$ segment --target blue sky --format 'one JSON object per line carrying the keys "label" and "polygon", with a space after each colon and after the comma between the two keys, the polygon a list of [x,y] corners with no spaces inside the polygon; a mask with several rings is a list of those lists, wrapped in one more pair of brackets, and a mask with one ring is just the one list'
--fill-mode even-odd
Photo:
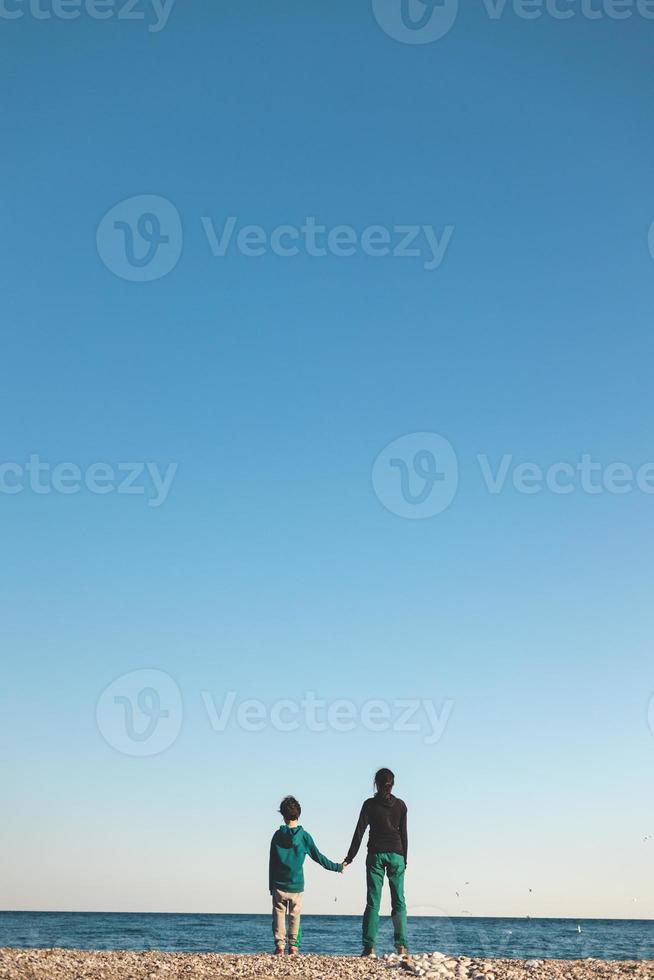
{"label": "blue sky", "polygon": [[[404,44],[384,32],[369,3],[177,2],[162,30],[119,18],[1,18],[6,109],[2,364],[2,463],[22,468],[33,454],[49,464],[176,466],[170,491],[157,507],[144,470],[142,494],[109,493],[1,492],[5,660],[0,697],[6,815],[0,904],[3,908],[266,911],[266,854],[280,796],[294,791],[304,803],[304,823],[330,858],[343,857],[375,767],[391,765],[410,810],[411,856],[407,886],[410,910],[443,913],[651,916],[653,735],[647,717],[654,684],[651,667],[651,493],[551,493],[489,492],[478,461],[575,465],[588,453],[603,469],[619,461],[637,470],[654,459],[651,431],[652,185],[652,20],[584,17],[524,19],[509,7],[494,20],[481,3],[465,4],[449,34],[429,44]],[[421,256],[325,255],[212,255],[205,222],[222,229],[230,215],[269,234],[284,224],[299,230],[311,215],[328,228],[381,226],[394,240],[397,225],[453,230],[441,265],[428,271]],[[182,698],[170,721],[177,734],[165,750],[135,758],[107,740],[95,708],[108,684],[141,668],[169,674]],[[180,217],[175,267],[152,281],[128,281],[103,260],[102,216],[143,194],[165,199]],[[387,509],[400,472],[391,466],[381,489],[370,474],[386,446],[411,433],[438,433],[454,447],[458,491],[442,513],[412,521]],[[349,700],[358,713],[352,732],[265,729],[213,731],[201,692],[273,705],[281,699]],[[371,731],[360,722],[365,703],[401,699],[453,706],[436,744],[419,732]],[[361,859],[344,880],[310,869],[308,911],[360,912],[364,896]]]}

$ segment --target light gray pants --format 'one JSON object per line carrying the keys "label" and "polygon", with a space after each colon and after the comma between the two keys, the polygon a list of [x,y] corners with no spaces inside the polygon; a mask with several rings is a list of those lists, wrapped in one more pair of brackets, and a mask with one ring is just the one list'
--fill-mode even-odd
{"label": "light gray pants", "polygon": [[302,892],[295,893],[282,891],[275,889],[272,894],[273,906],[273,933],[276,946],[284,946],[286,937],[286,914],[288,909],[289,921],[289,943],[292,947],[297,941],[300,928],[300,920],[303,896]]}

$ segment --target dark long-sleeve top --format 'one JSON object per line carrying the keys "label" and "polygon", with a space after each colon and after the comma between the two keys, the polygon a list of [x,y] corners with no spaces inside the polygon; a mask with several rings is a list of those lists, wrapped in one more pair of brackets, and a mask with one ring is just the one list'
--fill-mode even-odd
{"label": "dark long-sleeve top", "polygon": [[408,849],[407,822],[407,808],[405,803],[391,794],[385,797],[378,794],[374,797],[367,799],[363,804],[348,853],[346,862],[350,863],[358,852],[366,829],[369,825],[368,853],[381,853],[386,852],[402,854],[406,864]]}

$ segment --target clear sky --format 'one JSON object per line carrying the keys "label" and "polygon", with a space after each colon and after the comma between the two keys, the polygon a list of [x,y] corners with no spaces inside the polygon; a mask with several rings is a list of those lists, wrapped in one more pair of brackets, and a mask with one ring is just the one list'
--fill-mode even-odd
{"label": "clear sky", "polygon": [[[654,269],[647,236],[654,217],[652,121],[654,23],[635,8],[624,21],[570,2],[571,19],[525,19],[511,3],[492,17],[482,2],[463,2],[450,31],[434,40],[399,20],[399,1],[177,0],[164,24],[143,0],[129,20],[114,7],[58,10],[5,0],[0,19],[5,136],[1,444],[4,659],[0,697],[3,819],[0,906],[9,909],[266,911],[268,845],[281,795],[294,792],[304,804],[303,823],[329,858],[342,859],[375,768],[390,765],[409,810],[408,909],[433,913],[654,917],[653,734],[647,719],[652,692],[652,470],[652,381]],[[362,911],[363,855],[344,879],[309,868],[306,912]],[[411,701],[418,730],[403,731],[397,700]],[[332,235],[328,248],[311,241],[312,218]],[[417,255],[393,254],[410,232]],[[310,698],[327,703],[313,717]]]}

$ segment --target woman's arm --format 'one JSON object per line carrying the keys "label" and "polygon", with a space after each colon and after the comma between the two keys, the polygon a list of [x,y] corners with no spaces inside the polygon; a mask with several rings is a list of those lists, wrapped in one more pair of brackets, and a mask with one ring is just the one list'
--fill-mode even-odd
{"label": "woman's arm", "polygon": [[400,821],[400,833],[403,851],[403,855],[405,860],[405,867],[407,863],[408,845],[407,818],[407,809],[405,805]]}
{"label": "woman's arm", "polygon": [[344,863],[349,864],[353,861],[360,847],[363,836],[368,825],[369,821],[366,803],[364,803],[361,809],[359,817],[348,853]]}

